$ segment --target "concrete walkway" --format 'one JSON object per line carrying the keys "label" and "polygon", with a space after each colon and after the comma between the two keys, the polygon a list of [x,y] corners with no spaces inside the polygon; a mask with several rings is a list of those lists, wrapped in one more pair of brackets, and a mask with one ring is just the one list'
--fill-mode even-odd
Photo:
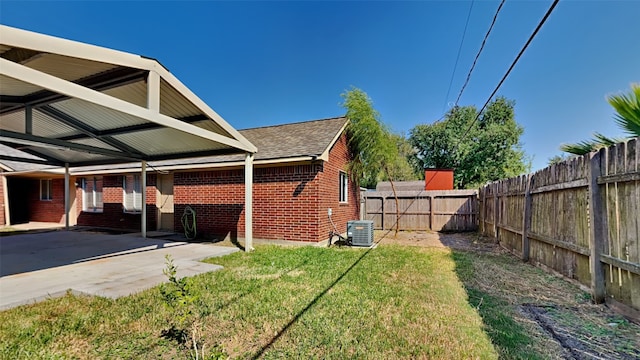
{"label": "concrete walkway", "polygon": [[167,280],[162,271],[165,267],[165,255],[170,254],[178,268],[178,277],[191,276],[202,273],[219,270],[222,266],[203,263],[198,261],[207,258],[227,255],[240,250],[236,248],[143,238],[130,235],[113,235],[97,234],[73,231],[54,231],[44,233],[28,234],[0,237],[0,309],[6,309],[27,303],[31,303],[50,297],[60,296],[69,290],[73,292],[112,298],[129,295],[153,287]]}

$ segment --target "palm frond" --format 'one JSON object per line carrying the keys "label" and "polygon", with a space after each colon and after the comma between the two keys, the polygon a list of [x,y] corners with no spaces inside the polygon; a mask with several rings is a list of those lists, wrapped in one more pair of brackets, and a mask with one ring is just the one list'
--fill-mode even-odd
{"label": "palm frond", "polygon": [[631,84],[632,91],[628,94],[610,95],[607,100],[616,111],[615,120],[620,127],[631,136],[640,136],[640,84]]}
{"label": "palm frond", "polygon": [[597,149],[594,150],[596,150],[602,147],[605,147],[617,144],[618,143],[623,142],[626,140],[623,138],[610,138],[600,133],[594,133],[594,140],[591,141],[596,144]]}
{"label": "palm frond", "polygon": [[[611,106],[615,109],[617,113],[614,118],[616,123],[626,132],[632,136],[640,136],[640,84],[631,84],[632,91],[628,94],[609,95],[607,99]],[[599,133],[594,133],[594,139],[573,144],[562,144],[559,150],[576,155],[583,155],[592,151],[596,151],[603,147],[610,146],[624,141],[626,139],[615,138],[611,138]]]}
{"label": "palm frond", "polygon": [[563,144],[559,147],[561,151],[576,155],[582,155],[587,154],[593,151],[595,151],[604,146],[593,140],[589,141],[583,141],[578,143],[572,144]]}

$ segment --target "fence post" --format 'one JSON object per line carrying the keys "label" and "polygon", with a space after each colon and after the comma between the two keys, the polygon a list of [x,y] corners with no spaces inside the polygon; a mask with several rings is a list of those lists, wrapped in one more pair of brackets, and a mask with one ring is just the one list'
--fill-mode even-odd
{"label": "fence post", "polygon": [[600,151],[592,155],[590,159],[590,173],[588,189],[589,193],[589,222],[591,226],[590,231],[590,264],[592,299],[597,304],[604,302],[605,298],[605,293],[604,274],[600,257],[602,251],[604,216],[605,209],[603,207],[601,193],[597,181],[598,177],[601,173],[601,167],[600,163],[606,149],[601,149]]}
{"label": "fence post", "polygon": [[497,242],[499,242],[498,235],[499,209],[499,195],[498,197],[499,183],[497,182],[495,183],[494,184],[494,220],[494,235],[496,239]]}
{"label": "fence post", "polygon": [[385,230],[385,203],[386,197],[385,195],[381,195],[382,216],[381,219],[381,229],[384,230]]}
{"label": "fence post", "polygon": [[532,175],[528,173],[526,180],[526,184],[524,198],[523,220],[522,239],[522,261],[527,262],[529,261],[530,253],[530,244],[528,236],[528,232],[531,226],[532,206],[532,197],[530,192],[531,190]]}
{"label": "fence post", "polygon": [[486,217],[486,210],[485,206],[486,200],[486,185],[482,187],[481,187],[479,191],[481,192],[480,201],[480,203],[478,209],[478,218],[479,230],[482,235],[485,235],[485,229],[486,225],[484,221]]}
{"label": "fence post", "polygon": [[429,196],[429,222],[430,220],[429,227],[429,228],[432,232],[433,230],[434,213],[435,211],[433,207],[434,202],[433,200],[433,196]]}

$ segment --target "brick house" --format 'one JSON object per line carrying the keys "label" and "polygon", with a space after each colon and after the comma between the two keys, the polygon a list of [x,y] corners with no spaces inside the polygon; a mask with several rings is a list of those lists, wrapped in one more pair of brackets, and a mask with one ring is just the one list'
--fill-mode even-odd
{"label": "brick house", "polygon": [[[253,235],[255,239],[313,242],[327,241],[334,222],[339,232],[346,232],[346,221],[359,218],[359,189],[349,179],[346,171],[349,155],[345,130],[347,120],[343,117],[242,130],[239,133],[258,148],[254,161],[253,180]],[[203,238],[242,238],[244,234],[244,161],[242,155],[218,155],[194,158],[150,162],[147,175],[146,200],[147,220],[148,228],[183,233],[182,216],[187,206],[195,210],[198,235]],[[107,165],[71,169],[72,181],[77,187],[72,199],[71,223],[81,226],[128,229],[138,229],[141,221],[139,163]],[[62,222],[65,217],[62,194],[63,180],[59,174],[39,170],[26,175],[7,176],[9,190],[19,189],[23,198],[28,198],[28,221]],[[0,194],[0,203],[5,202]]]}

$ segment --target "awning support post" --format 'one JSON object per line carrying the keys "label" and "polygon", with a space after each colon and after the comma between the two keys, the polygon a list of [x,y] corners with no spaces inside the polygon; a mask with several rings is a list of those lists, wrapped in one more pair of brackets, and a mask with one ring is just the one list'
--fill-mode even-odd
{"label": "awning support post", "polygon": [[10,218],[10,207],[8,195],[8,183],[6,175],[1,177],[3,190],[4,205],[5,225],[7,226],[11,225]]}
{"label": "awning support post", "polygon": [[147,215],[146,202],[146,188],[147,184],[146,177],[146,161],[142,160],[141,163],[141,234],[142,238],[146,238],[147,224],[147,220],[146,213]]}
{"label": "awning support post", "polygon": [[70,180],[69,167],[69,163],[65,163],[64,189],[65,219],[65,230],[69,232],[69,226],[70,220],[69,222],[70,204]]}
{"label": "awning support post", "polygon": [[253,236],[252,232],[253,228],[252,214],[253,210],[253,166],[254,154],[247,152],[245,158],[245,251],[248,252],[253,250]]}

